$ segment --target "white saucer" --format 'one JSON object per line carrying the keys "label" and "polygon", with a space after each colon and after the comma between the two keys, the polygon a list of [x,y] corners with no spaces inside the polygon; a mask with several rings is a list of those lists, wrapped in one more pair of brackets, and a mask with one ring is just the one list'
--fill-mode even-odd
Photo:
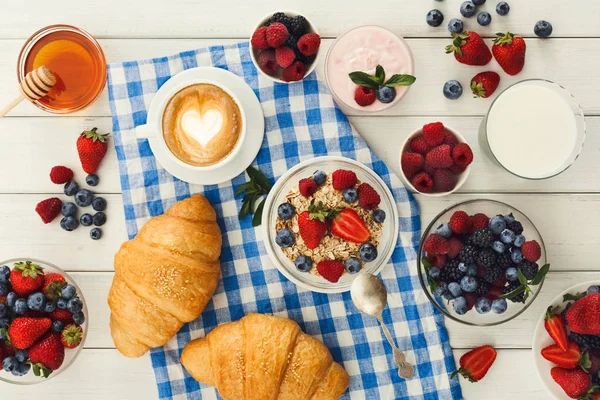
{"label": "white saucer", "polygon": [[253,91],[242,78],[224,69],[211,67],[198,67],[183,71],[169,79],[159,90],[155,95],[159,98],[161,92],[168,92],[179,85],[195,79],[207,79],[218,83],[226,87],[237,96],[246,115],[246,135],[236,159],[220,167],[206,171],[191,171],[177,164],[164,154],[166,150],[158,144],[159,140],[155,138],[148,138],[150,146],[158,164],[175,177],[186,182],[203,185],[218,184],[232,179],[245,171],[256,157],[261,147],[265,133],[264,126],[264,116],[262,106]]}

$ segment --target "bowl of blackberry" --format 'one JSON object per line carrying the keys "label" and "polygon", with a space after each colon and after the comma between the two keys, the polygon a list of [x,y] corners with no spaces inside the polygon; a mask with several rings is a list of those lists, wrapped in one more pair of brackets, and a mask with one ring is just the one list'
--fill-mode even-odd
{"label": "bowl of blackberry", "polygon": [[0,381],[9,383],[26,385],[42,382],[54,377],[69,367],[79,355],[87,334],[88,325],[86,304],[81,290],[69,275],[54,265],[43,261],[32,259],[12,259],[0,263]]}
{"label": "bowl of blackberry", "polygon": [[540,233],[528,217],[510,205],[493,200],[479,199],[462,202],[448,208],[439,213],[424,231],[418,250],[419,278],[427,296],[434,306],[447,317],[464,324],[476,326],[492,326],[506,322],[518,316],[528,308],[538,295],[550,266],[546,261],[546,250]]}

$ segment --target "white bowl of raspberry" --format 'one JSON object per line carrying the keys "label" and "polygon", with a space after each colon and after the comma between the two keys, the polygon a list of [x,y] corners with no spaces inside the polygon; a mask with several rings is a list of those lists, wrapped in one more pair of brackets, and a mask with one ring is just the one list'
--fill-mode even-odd
{"label": "white bowl of raspberry", "polygon": [[[315,70],[320,49],[321,40],[316,28],[307,18],[294,11],[280,11],[266,16],[256,25],[250,38],[250,52],[251,58],[259,74],[277,83],[290,83],[301,80],[310,75]],[[277,22],[277,27],[270,27]]]}

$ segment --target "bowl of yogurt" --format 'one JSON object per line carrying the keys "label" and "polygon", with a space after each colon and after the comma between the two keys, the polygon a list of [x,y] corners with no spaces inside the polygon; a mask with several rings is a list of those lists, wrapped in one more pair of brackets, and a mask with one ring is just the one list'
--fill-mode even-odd
{"label": "bowl of yogurt", "polygon": [[563,172],[573,164],[581,152],[585,140],[586,130],[584,114],[577,101],[567,89],[553,82],[541,79],[532,79],[519,82],[507,88],[493,102],[482,124],[479,134],[481,148],[498,164],[512,174],[525,179],[537,180],[551,178]]}
{"label": "bowl of yogurt", "polygon": [[414,60],[412,52],[406,41],[399,35],[387,28],[375,25],[364,25],[350,29],[337,38],[328,51],[325,62],[325,76],[327,84],[337,102],[354,110],[368,113],[377,112],[390,108],[401,100],[408,91],[410,86],[394,86],[395,98],[389,104],[378,101],[366,106],[360,106],[355,100],[355,92],[357,87],[348,74],[358,71],[371,75],[376,75],[376,69],[378,65],[382,66],[387,78],[396,74],[409,75],[414,75]]}

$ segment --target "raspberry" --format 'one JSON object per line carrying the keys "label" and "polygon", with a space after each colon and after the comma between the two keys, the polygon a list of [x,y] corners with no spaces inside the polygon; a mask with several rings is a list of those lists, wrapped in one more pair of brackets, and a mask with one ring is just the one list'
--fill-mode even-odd
{"label": "raspberry", "polygon": [[469,145],[465,143],[458,143],[452,150],[452,158],[455,164],[460,166],[465,167],[472,163],[473,159],[473,154],[471,149]]}
{"label": "raspberry", "polygon": [[466,212],[462,211],[456,211],[451,217],[449,223],[451,230],[455,233],[460,234],[464,234],[470,232],[472,227],[472,222],[470,216]]}
{"label": "raspberry", "polygon": [[363,107],[373,104],[376,99],[376,91],[370,88],[362,86],[358,86],[355,91],[354,99],[359,106]]}
{"label": "raspberry", "polygon": [[466,170],[466,167],[456,165],[456,163],[449,168],[455,175],[459,175]]}
{"label": "raspberry", "polygon": [[302,36],[298,41],[298,48],[303,55],[307,56],[311,56],[317,53],[321,42],[321,39],[319,35],[315,33],[309,33]]}
{"label": "raspberry", "polygon": [[269,29],[265,26],[262,26],[257,29],[253,34],[251,40],[251,44],[253,48],[258,49],[267,49],[269,46],[267,42],[266,35],[267,29]]}
{"label": "raspberry", "polygon": [[450,146],[448,145],[441,145],[434,148],[426,155],[426,164],[431,167],[438,169],[439,168],[448,168],[452,166],[454,162],[452,161]]}
{"label": "raspberry", "polygon": [[531,262],[535,262],[539,260],[541,256],[541,248],[538,242],[534,240],[528,241],[523,244],[521,248],[522,254],[525,259]]}
{"label": "raspberry", "polygon": [[422,129],[424,137],[426,141],[429,145],[433,147],[441,145],[444,141],[445,135],[445,130],[444,125],[440,122],[435,122],[424,125]]}
{"label": "raspberry", "polygon": [[50,175],[50,179],[53,183],[58,184],[64,184],[68,182],[73,179],[74,173],[70,168],[62,166],[56,166],[51,169]]}
{"label": "raspberry", "polygon": [[489,219],[485,214],[481,213],[478,213],[472,216],[471,217],[472,223],[472,227],[471,231],[474,232],[479,229],[486,228],[488,227],[489,223]]}
{"label": "raspberry", "polygon": [[412,179],[422,168],[424,164],[424,158],[421,154],[415,153],[406,152],[402,153],[401,160],[402,171],[405,175],[407,179]]}
{"label": "raspberry", "polygon": [[297,81],[301,80],[304,76],[305,72],[305,66],[301,61],[296,61],[291,65],[283,70],[282,75],[282,79],[287,82]]}
{"label": "raspberry", "polygon": [[329,281],[333,283],[337,282],[342,275],[345,268],[343,263],[336,261],[325,260],[327,261],[321,261],[317,266],[317,270],[322,277]]}
{"label": "raspberry", "polygon": [[352,171],[348,170],[340,170],[333,171],[332,176],[332,186],[337,190],[343,190],[354,186],[357,182],[357,178],[356,174]]}
{"label": "raspberry", "polygon": [[295,54],[292,49],[282,46],[276,49],[276,58],[277,64],[283,68],[287,68],[294,62],[295,58]]}
{"label": "raspberry", "polygon": [[270,25],[267,29],[266,34],[266,38],[267,42],[270,47],[276,48],[284,44],[288,37],[288,31],[284,24],[277,22]]}
{"label": "raspberry", "polygon": [[424,156],[431,150],[431,146],[428,145],[423,135],[419,135],[411,140],[410,143],[410,148],[412,152],[418,153]]}
{"label": "raspberry", "polygon": [[427,173],[430,177],[433,177],[434,174],[436,169],[429,166],[425,164],[423,168],[423,171]]}
{"label": "raspberry", "polygon": [[41,218],[44,223],[47,224],[53,221],[60,212],[61,212],[62,202],[59,198],[54,197],[42,201],[36,205],[35,210]]}
{"label": "raspberry", "polygon": [[276,60],[276,55],[274,50],[264,50],[260,52],[257,58],[257,62],[262,71],[270,75],[276,72],[278,66]]}
{"label": "raspberry", "polygon": [[438,234],[434,233],[429,235],[425,241],[423,248],[428,255],[430,254],[434,255],[441,254],[448,254],[450,247],[449,243],[445,238]]}
{"label": "raspberry", "polygon": [[428,261],[434,266],[439,267],[437,268],[442,268],[446,265],[447,259],[447,255],[443,254],[428,254],[427,257]]}
{"label": "raspberry", "polygon": [[433,188],[434,183],[430,175],[426,172],[422,172],[413,177],[411,182],[415,189],[423,193],[430,193]]}
{"label": "raspberry", "polygon": [[439,192],[449,192],[455,188],[457,181],[456,177],[450,170],[446,169],[436,169],[433,176],[434,188]]}
{"label": "raspberry", "polygon": [[358,188],[359,203],[363,208],[368,209],[373,209],[377,207],[380,203],[381,199],[379,195],[372,186],[367,183],[362,183]]}
{"label": "raspberry", "polygon": [[458,140],[457,140],[456,136],[449,131],[445,130],[444,135],[444,139],[443,144],[447,144],[452,148],[458,144]]}
{"label": "raspberry", "polygon": [[456,258],[464,246],[463,242],[458,238],[453,236],[448,240],[449,244],[449,249],[448,256],[452,259]]}
{"label": "raspberry", "polygon": [[312,178],[304,178],[299,181],[299,190],[301,194],[305,197],[309,197],[313,194],[314,194],[317,189],[317,185],[313,180]]}

